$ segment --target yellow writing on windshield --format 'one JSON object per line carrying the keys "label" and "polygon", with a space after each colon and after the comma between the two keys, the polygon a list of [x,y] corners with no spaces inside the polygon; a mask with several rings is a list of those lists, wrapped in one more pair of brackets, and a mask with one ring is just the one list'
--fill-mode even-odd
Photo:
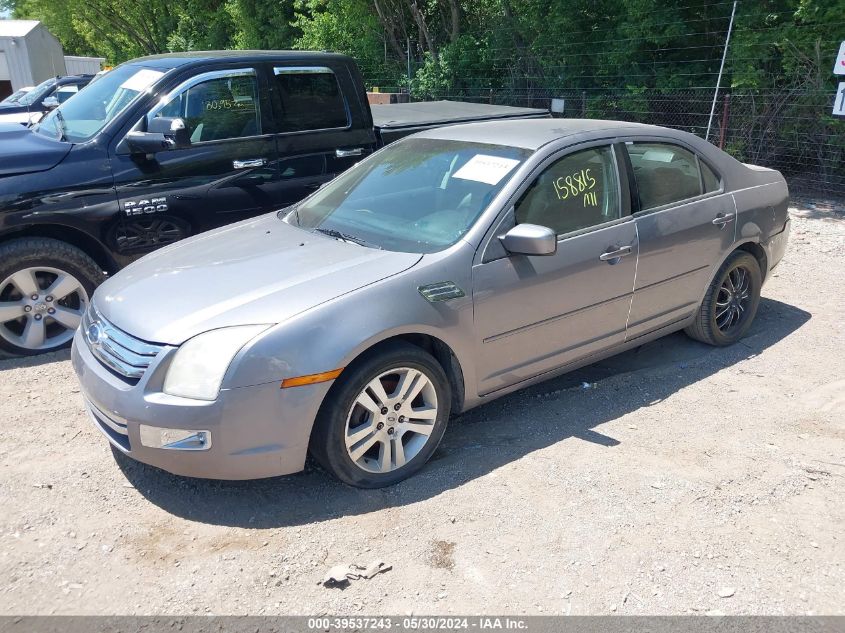
{"label": "yellow writing on windshield", "polygon": [[565,200],[583,195],[583,203],[585,207],[590,206],[598,206],[596,192],[593,190],[597,184],[595,178],[590,175],[590,169],[584,169],[567,176],[561,176],[553,181],[556,194],[559,200]]}

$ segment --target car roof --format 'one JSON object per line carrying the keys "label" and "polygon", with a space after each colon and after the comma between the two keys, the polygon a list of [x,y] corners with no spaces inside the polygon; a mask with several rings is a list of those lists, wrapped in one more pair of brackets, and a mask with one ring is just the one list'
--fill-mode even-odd
{"label": "car roof", "polygon": [[607,120],[585,119],[551,119],[493,121],[463,124],[438,128],[418,133],[416,137],[472,142],[510,146],[531,150],[536,150],[549,143],[576,134],[605,132],[611,135],[636,133],[637,132],[673,136],[679,134],[676,130],[645,124]]}
{"label": "car roof", "polygon": [[126,64],[138,64],[149,68],[170,69],[195,64],[200,64],[216,60],[255,62],[265,61],[275,59],[330,60],[350,60],[348,56],[335,53],[323,52],[288,50],[226,50],[224,51],[194,51],[162,54],[147,56],[129,60]]}
{"label": "car roof", "polygon": [[90,74],[78,74],[76,75],[70,75],[59,77],[58,76],[56,80],[59,85],[70,83],[75,83],[81,81],[90,81],[94,76]]}

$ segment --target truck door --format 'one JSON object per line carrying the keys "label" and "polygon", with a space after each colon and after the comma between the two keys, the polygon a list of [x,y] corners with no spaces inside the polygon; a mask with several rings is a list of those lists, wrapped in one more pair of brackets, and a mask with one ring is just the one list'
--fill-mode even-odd
{"label": "truck door", "polygon": [[155,117],[182,117],[189,131],[191,142],[189,147],[161,151],[153,155],[130,154],[125,143],[117,143],[112,160],[112,167],[121,215],[109,238],[115,250],[125,255],[139,255],[187,236],[268,211],[278,206],[273,192],[279,181],[273,122],[266,79],[257,66],[246,65],[196,74],[178,84],[152,107],[137,125],[143,126]]}
{"label": "truck door", "polygon": [[360,78],[354,76],[345,64],[328,60],[316,62],[291,61],[269,63],[269,69],[273,106],[278,128],[276,141],[280,162],[280,178],[290,184],[287,193],[289,203],[297,201],[371,153],[375,147],[375,134],[367,105],[360,94]]}

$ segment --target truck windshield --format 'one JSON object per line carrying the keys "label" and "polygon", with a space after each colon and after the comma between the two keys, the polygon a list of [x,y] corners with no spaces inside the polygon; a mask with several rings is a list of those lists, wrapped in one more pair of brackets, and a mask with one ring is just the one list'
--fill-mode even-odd
{"label": "truck windshield", "polygon": [[482,212],[531,152],[514,147],[450,140],[411,138],[392,144],[346,172],[295,207],[286,217],[286,221],[305,229],[387,250],[422,253],[437,252],[457,242],[472,226]]}
{"label": "truck windshield", "polygon": [[134,65],[125,65],[110,71],[44,117],[33,129],[38,133],[75,143],[84,142],[92,138],[138,96],[163,76],[163,72]]}
{"label": "truck windshield", "polygon": [[53,88],[56,82],[56,78],[51,78],[39,84],[23,96],[19,98],[18,103],[24,106],[30,106],[36,103]]}

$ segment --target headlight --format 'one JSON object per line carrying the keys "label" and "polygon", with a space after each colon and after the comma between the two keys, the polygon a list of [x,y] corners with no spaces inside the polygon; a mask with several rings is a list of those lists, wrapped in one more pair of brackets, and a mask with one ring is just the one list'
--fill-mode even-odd
{"label": "headlight", "polygon": [[228,327],[210,331],[191,338],[178,349],[165,377],[163,391],[168,394],[182,397],[212,401],[217,398],[222,380],[233,358],[246,343],[269,327],[269,325],[252,325],[246,326]]}

